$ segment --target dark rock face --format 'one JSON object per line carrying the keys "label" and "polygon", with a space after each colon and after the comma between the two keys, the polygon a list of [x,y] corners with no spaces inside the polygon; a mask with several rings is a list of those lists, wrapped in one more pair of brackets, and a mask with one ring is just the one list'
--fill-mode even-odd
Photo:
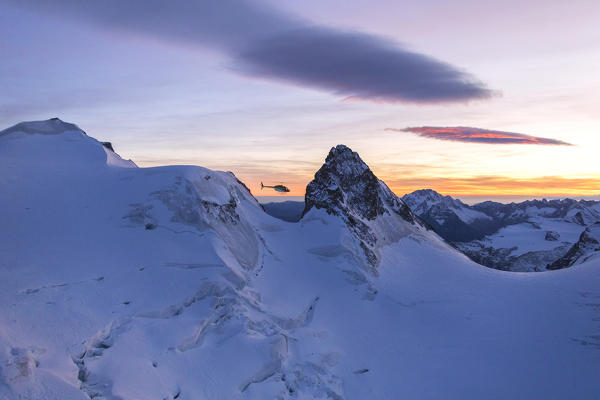
{"label": "dark rock face", "polygon": [[547,265],[547,269],[552,270],[567,268],[579,262],[583,261],[588,257],[592,255],[596,252],[600,251],[600,222],[598,222],[585,229],[580,236],[579,240],[568,250],[566,254],[552,263]]}
{"label": "dark rock face", "polygon": [[387,186],[376,177],[356,152],[343,145],[339,145],[331,149],[324,164],[317,172],[313,181],[309,183],[306,190],[304,215],[313,207],[327,210],[329,214],[358,217],[367,220],[371,220],[392,210],[400,215],[408,222],[414,222],[414,216],[406,204],[393,194]]}
{"label": "dark rock face", "polygon": [[406,204],[401,200],[381,181],[376,177],[356,152],[343,145],[339,145],[331,149],[323,165],[317,172],[313,181],[307,186],[305,198],[305,206],[302,217],[313,208],[326,210],[330,214],[340,216],[359,240],[367,262],[371,267],[376,267],[378,259],[375,249],[377,238],[369,225],[369,221],[374,221],[377,217],[392,213],[396,214],[409,223],[414,224],[419,220],[410,210]]}
{"label": "dark rock face", "polygon": [[113,152],[115,152],[113,146],[111,142],[101,142],[102,145],[106,148]]}
{"label": "dark rock face", "polygon": [[585,226],[585,221],[582,213],[581,212],[577,212],[574,216],[573,218],[574,222],[580,225]]}
{"label": "dark rock face", "polygon": [[344,211],[350,211],[356,215],[371,221],[378,215],[383,214],[383,206],[381,200],[377,194],[379,184],[378,180],[356,153],[343,145],[339,145],[332,148],[327,157],[325,163],[317,172],[313,181],[307,186],[305,200],[305,213],[313,207],[326,209],[328,213],[338,215]]}

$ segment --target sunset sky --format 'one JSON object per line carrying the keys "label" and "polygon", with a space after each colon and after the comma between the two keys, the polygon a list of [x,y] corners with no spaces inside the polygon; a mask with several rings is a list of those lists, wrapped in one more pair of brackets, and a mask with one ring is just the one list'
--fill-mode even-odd
{"label": "sunset sky", "polygon": [[598,196],[600,192],[600,2],[596,0],[469,1],[320,0],[190,1],[129,0],[104,2],[0,0],[0,130],[22,121],[57,117],[77,124],[91,136],[113,142],[116,152],[142,166],[189,164],[233,171],[256,194],[274,195],[260,190],[260,183],[288,185],[291,195],[301,195],[332,146],[342,143],[352,148],[398,195],[428,187],[449,195]]}

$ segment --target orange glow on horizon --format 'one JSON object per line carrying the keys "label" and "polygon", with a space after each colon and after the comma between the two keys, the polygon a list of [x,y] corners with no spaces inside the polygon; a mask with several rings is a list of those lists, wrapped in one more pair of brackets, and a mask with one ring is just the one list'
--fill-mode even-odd
{"label": "orange glow on horizon", "polygon": [[[540,197],[568,196],[575,197],[600,195],[600,178],[576,178],[551,176],[547,177],[527,178],[517,178],[502,176],[481,176],[477,177],[414,177],[403,179],[399,179],[380,177],[396,195],[400,196],[421,189],[432,189],[444,195],[457,196],[488,196],[492,197],[513,196],[529,196]],[[306,185],[310,181],[310,177],[305,184],[300,182],[287,185],[291,189],[289,193],[280,193],[273,191],[260,190],[260,185],[247,185],[255,196],[305,196]]]}
{"label": "orange glow on horizon", "polygon": [[[596,196],[600,195],[600,176],[557,176],[517,177],[505,175],[456,176],[431,176],[418,171],[424,167],[418,165],[405,167],[400,169],[386,167],[380,172],[375,164],[373,170],[377,177],[386,183],[393,192],[399,196],[421,189],[432,189],[442,194],[453,196],[484,196],[492,198],[506,196],[553,197],[567,197]],[[304,197],[307,186],[321,165],[318,161],[301,164],[294,163],[283,164],[279,171],[273,171],[271,163],[252,165],[239,164],[232,169],[235,174],[250,190],[254,196],[287,197]],[[266,188],[261,191],[260,184],[261,180],[266,185],[283,184],[291,190],[287,193],[282,193]],[[209,168],[217,170],[228,170],[222,165],[208,165]],[[139,163],[140,166],[152,166],[152,163]]]}
{"label": "orange glow on horizon", "polygon": [[575,178],[551,176],[547,177],[525,178],[517,178],[501,176],[481,176],[477,177],[454,177],[450,178],[434,177],[412,178],[404,180],[391,180],[388,184],[395,193],[400,195],[424,188],[430,188],[444,194],[455,196],[534,196],[538,197],[551,196],[587,196],[600,195],[600,178]]}

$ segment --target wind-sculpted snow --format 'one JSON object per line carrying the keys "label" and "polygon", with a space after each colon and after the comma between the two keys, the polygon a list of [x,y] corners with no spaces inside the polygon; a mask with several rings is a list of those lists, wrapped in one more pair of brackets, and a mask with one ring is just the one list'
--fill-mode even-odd
{"label": "wind-sculpted snow", "polygon": [[[205,195],[208,192],[204,186],[212,186],[216,184],[207,181],[221,179],[213,174],[207,174],[202,177],[187,178],[177,177],[173,185],[165,190],[157,191],[153,195],[167,206],[173,214],[172,221],[195,227],[199,231],[211,229],[224,241],[241,266],[245,269],[252,269],[257,265],[259,256],[259,240],[255,231],[245,218],[241,218],[239,213],[240,209],[239,204],[242,200],[257,203],[255,199],[247,200],[246,196],[252,197],[246,188],[235,184],[219,187],[226,190],[228,194],[220,193],[221,199]],[[229,199],[225,203],[223,196],[229,195]]]}
{"label": "wind-sculpted snow", "polygon": [[[341,202],[323,202],[321,208],[314,205],[297,224],[270,217],[233,174],[188,166],[136,168],[108,163],[101,143],[76,131],[51,135],[12,134],[0,138],[0,320],[0,400],[151,399],[374,399],[591,398],[600,391],[597,373],[600,367],[600,262],[596,257],[567,269],[539,274],[514,274],[478,266],[403,211],[403,202],[396,202],[383,184],[365,176],[365,183],[374,182],[378,198],[361,199],[362,191],[346,192],[352,186],[338,185]],[[377,268],[366,266],[358,225],[374,238]],[[350,224],[350,216],[364,225]]]}

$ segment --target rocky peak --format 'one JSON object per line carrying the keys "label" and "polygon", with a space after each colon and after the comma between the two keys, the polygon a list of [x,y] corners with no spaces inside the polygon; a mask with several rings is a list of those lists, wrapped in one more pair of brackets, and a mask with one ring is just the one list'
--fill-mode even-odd
{"label": "rocky peak", "polygon": [[385,183],[379,180],[373,173],[356,152],[344,145],[339,145],[331,149],[323,165],[317,172],[313,180],[308,185],[306,190],[304,215],[314,208],[327,210],[327,213],[340,216],[359,241],[367,262],[373,268],[378,264],[377,250],[379,239],[373,228],[377,223],[378,217],[395,214],[411,224],[421,224],[417,217],[411,212],[407,205],[390,190]]}
{"label": "rocky peak", "polygon": [[313,207],[320,209],[325,209],[328,213],[336,215],[352,215],[367,220],[373,220],[378,216],[389,212],[387,205],[396,212],[402,215],[408,221],[413,222],[413,215],[405,204],[381,181],[377,178],[356,152],[344,145],[338,145],[331,149],[323,165],[316,173],[313,181],[309,183],[306,190],[304,215]]}

